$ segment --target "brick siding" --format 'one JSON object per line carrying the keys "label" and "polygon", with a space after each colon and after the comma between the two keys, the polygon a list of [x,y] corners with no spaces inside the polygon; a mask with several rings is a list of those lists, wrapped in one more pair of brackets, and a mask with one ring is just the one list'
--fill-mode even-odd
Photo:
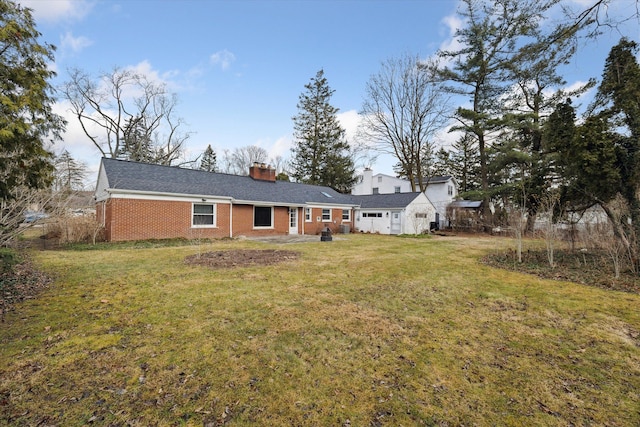
{"label": "brick siding", "polygon": [[216,204],[216,228],[195,228],[191,226],[192,216],[192,202],[128,199],[121,199],[115,198],[107,201],[105,219],[106,237],[108,241],[119,241],[176,238],[217,238],[229,236],[229,204]]}
{"label": "brick siding", "polygon": [[[105,236],[108,241],[119,241],[176,238],[221,238],[230,236],[229,223],[231,205],[216,203],[216,228],[192,228],[192,202],[157,200],[129,199],[114,198],[96,204],[97,220],[105,225]],[[273,228],[253,228],[254,205],[233,205],[233,237],[243,236],[285,235],[289,233],[289,207],[274,207]],[[338,232],[342,223],[342,209],[332,209],[332,222],[317,221],[318,217],[322,218],[322,208],[312,208],[311,222],[305,222],[304,209],[298,209],[298,234],[318,234],[328,226],[334,234]],[[348,224],[353,229],[352,222],[344,222]]]}

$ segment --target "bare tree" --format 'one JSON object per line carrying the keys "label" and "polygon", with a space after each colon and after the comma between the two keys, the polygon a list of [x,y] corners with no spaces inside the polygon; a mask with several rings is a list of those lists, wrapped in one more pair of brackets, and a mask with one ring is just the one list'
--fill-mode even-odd
{"label": "bare tree", "polygon": [[225,173],[229,173],[239,175],[249,175],[249,169],[253,163],[266,163],[268,159],[268,152],[263,148],[253,145],[248,145],[250,146],[238,147],[231,151],[226,149],[222,152],[220,170]]}
{"label": "bare tree", "polygon": [[152,81],[146,76],[127,69],[116,68],[109,73],[105,73],[95,78],[78,69],[70,69],[70,80],[63,85],[63,92],[71,106],[71,110],[79,121],[84,132],[104,157],[119,158],[169,165],[180,159],[185,142],[190,137],[190,133],[182,133],[180,129],[184,122],[174,114],[178,101],[176,95],[168,92],[165,84]]}
{"label": "bare tree", "polygon": [[618,15],[613,15],[609,13],[610,6],[615,0],[592,0],[592,3],[579,2],[580,7],[575,8],[565,5],[563,9],[565,15],[571,24],[565,27],[565,32],[558,32],[558,37],[566,37],[567,34],[574,34],[579,30],[586,29],[586,37],[593,38],[601,34],[603,28],[618,30],[623,23],[640,20],[640,2],[635,0],[635,8],[628,7],[626,14]]}
{"label": "bare tree", "polygon": [[555,219],[555,215],[560,199],[560,194],[556,191],[551,191],[544,195],[539,202],[539,208],[538,212],[542,215],[542,226],[541,230],[545,243],[547,255],[547,258],[550,268],[554,269],[556,265],[555,258],[555,243],[558,237],[558,227]]}
{"label": "bare tree", "polygon": [[383,63],[379,73],[372,76],[366,86],[366,97],[362,109],[362,120],[360,135],[376,144],[379,151],[392,154],[399,162],[399,173],[411,182],[412,191],[416,191],[416,181],[420,187],[420,191],[424,191],[428,180],[424,168],[425,161],[424,156],[433,151],[434,135],[446,125],[448,118],[448,104],[433,72],[434,64],[423,64],[417,56],[404,55],[398,58],[390,59]]}
{"label": "bare tree", "polygon": [[40,220],[39,214],[45,216],[43,211],[45,206],[50,204],[55,195],[48,189],[32,189],[25,186],[20,186],[13,189],[13,198],[10,200],[0,200],[0,247],[8,246],[18,235],[24,232],[26,228],[32,226]]}

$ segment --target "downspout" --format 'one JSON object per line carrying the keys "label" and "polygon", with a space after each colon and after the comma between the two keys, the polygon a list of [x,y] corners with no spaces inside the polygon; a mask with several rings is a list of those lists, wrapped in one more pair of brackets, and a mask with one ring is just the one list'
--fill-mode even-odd
{"label": "downspout", "polygon": [[233,238],[233,202],[231,199],[230,204],[230,210],[229,219],[230,217],[229,226],[229,237],[232,238]]}

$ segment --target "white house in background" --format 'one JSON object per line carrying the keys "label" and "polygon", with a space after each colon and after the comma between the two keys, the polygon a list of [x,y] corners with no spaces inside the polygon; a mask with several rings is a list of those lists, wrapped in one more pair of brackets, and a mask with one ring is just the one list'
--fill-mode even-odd
{"label": "white house in background", "polygon": [[420,234],[428,231],[435,224],[438,214],[434,206],[423,192],[402,193],[367,195],[353,195],[353,202],[360,205],[354,210],[355,221],[353,222],[356,232],[387,234]]}
{"label": "white house in background", "polygon": [[[407,193],[411,192],[411,184],[409,180],[404,179],[384,174],[373,174],[372,169],[365,169],[359,177],[351,192],[354,195],[373,195],[384,194]],[[450,176],[434,176],[429,179],[425,192],[426,196],[435,208],[438,215],[435,220],[440,228],[448,227],[447,212],[447,206],[458,197],[457,183],[454,178]]]}

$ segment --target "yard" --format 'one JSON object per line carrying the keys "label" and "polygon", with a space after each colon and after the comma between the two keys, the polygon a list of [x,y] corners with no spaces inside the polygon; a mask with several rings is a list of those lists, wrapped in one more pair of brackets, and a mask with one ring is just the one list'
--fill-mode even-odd
{"label": "yard", "polygon": [[[200,245],[129,244],[33,252],[34,262],[55,277],[54,282],[34,299],[27,300],[8,313],[0,329],[0,425],[134,425],[236,425],[364,426],[463,425],[591,425],[640,426],[640,295],[565,282],[553,281],[484,265],[479,258],[514,244],[510,239],[443,237],[416,239],[369,235],[350,235],[328,242],[281,244],[250,241],[222,240]],[[285,251],[281,263],[220,266],[192,262],[243,250]]]}

